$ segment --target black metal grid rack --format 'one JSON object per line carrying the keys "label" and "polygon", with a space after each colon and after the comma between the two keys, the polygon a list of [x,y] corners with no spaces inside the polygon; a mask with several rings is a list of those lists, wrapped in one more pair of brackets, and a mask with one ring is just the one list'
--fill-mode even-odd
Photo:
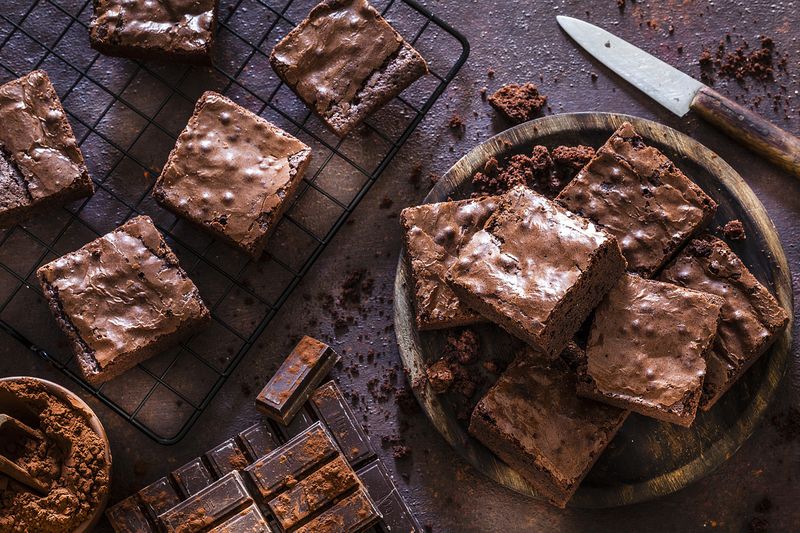
{"label": "black metal grid rack", "polygon": [[[315,5],[315,0],[222,0],[213,68],[139,62],[100,55],[89,47],[87,30],[92,8],[91,0],[23,0],[6,3],[0,13],[0,83],[39,68],[47,70],[69,115],[96,186],[95,196],[0,232],[0,327],[157,442],[171,445],[183,438],[274,316],[467,59],[468,43],[462,35],[414,0],[377,0],[371,3],[427,58],[432,71],[369,119],[360,131],[341,140],[327,131],[321,123],[272,72],[268,60],[271,48]],[[149,214],[166,237],[212,310],[212,326],[173,350],[153,358],[98,388],[83,380],[44,303],[33,273],[39,266],[107,232],[136,214]],[[205,90],[219,91],[301,139],[313,149],[313,159],[299,192],[267,246],[268,256],[255,262],[160,208],[151,198],[150,189],[198,97]]]}

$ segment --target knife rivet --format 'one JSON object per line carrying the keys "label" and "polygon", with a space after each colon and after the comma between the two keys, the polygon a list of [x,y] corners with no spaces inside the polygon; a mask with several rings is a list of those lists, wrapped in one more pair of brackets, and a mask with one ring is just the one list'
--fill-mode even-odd
{"label": "knife rivet", "polygon": [[606,41],[605,45],[603,45],[607,48],[610,48],[611,46],[611,45],[610,41]]}

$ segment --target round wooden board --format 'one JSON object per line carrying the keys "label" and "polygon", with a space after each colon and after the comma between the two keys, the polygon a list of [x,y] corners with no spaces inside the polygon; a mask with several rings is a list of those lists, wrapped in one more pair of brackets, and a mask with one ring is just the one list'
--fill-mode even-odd
{"label": "round wooden board", "polygon": [[[772,347],[709,412],[699,414],[692,428],[685,428],[632,414],[570,501],[569,506],[590,508],[618,506],[646,500],[676,491],[707,474],[732,455],[749,436],[764,413],[787,367],[792,327],[791,321]],[[426,203],[469,197],[471,176],[492,156],[501,157],[514,153],[528,153],[535,144],[551,147],[581,144],[600,147],[625,120],[631,122],[647,143],[658,148],[718,202],[719,208],[710,230],[736,217],[744,223],[747,233],[746,241],[729,243],[757,278],[771,290],[792,317],[792,294],[789,268],[774,226],[761,203],[740,176],[718,156],[686,135],[658,123],[626,115],[599,113],[579,113],[549,116],[514,127],[477,146],[453,166],[425,198]],[[442,331],[421,332],[415,327],[413,287],[404,251],[399,262],[395,285],[395,328],[403,364],[414,386],[414,393],[433,424],[458,453],[476,468],[496,481],[518,492],[537,497],[536,491],[514,471],[467,433],[467,423],[458,420],[456,393],[438,396],[431,391],[423,377],[426,364],[439,358],[446,334]],[[481,336],[481,357],[508,359],[510,346],[507,335],[488,325],[475,328]]]}

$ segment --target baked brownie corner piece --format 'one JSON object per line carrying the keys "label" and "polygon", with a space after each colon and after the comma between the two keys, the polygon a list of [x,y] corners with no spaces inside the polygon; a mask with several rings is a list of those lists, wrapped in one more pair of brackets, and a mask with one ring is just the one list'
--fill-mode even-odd
{"label": "baked brownie corner piece", "polygon": [[153,190],[153,196],[168,209],[207,230],[216,236],[256,258],[261,255],[268,239],[297,189],[311,158],[311,149],[299,140],[218,93],[206,92],[201,96],[187,125],[179,137]]}
{"label": "baked brownie corner piece", "polygon": [[93,15],[89,26],[90,43],[93,48],[107,55],[145,59],[168,60],[210,65],[216,24],[218,0],[195,0],[188,2],[137,0],[93,0]]}
{"label": "baked brownie corner piece", "polygon": [[339,136],[345,136],[368,116],[396,96],[417,79],[428,72],[427,64],[420,54],[396,32],[366,0],[325,0],[314,8],[304,20],[273,48],[270,58],[271,65],[280,78]]}
{"label": "baked brownie corner piece", "polygon": [[580,370],[579,394],[648,416],[689,427],[695,419],[706,371],[706,357],[716,337],[723,299],[718,296],[658,281],[644,279],[627,273],[597,307],[586,350],[587,365]]}
{"label": "baked brownie corner piece", "polygon": [[80,369],[87,381],[97,385],[113,378],[144,360],[168,348],[201,328],[209,321],[210,315],[195,286],[180,266],[178,260],[148,217],[142,216],[130,220],[115,230],[40,268],[37,272],[44,294],[59,325],[68,338]]}
{"label": "baked brownie corner piece", "polygon": [[710,221],[717,208],[717,204],[656,148],[647,146],[629,123],[624,123],[598,151],[595,156],[559,194],[557,200],[569,209],[588,218],[616,236],[627,261],[629,270],[646,277],[652,277],[691,236]]}
{"label": "baked brownie corner piece", "polygon": [[91,195],[95,191],[80,149],[59,98],[45,71],[37,70],[0,86],[0,228],[7,227],[43,209]]}
{"label": "baked brownie corner piece", "polygon": [[446,280],[458,297],[485,317],[536,348],[547,358],[552,359],[558,355],[593,309],[624,272],[625,262],[615,238],[594,225],[524,186],[518,186],[502,196],[498,206],[481,231],[476,232],[467,244],[460,249],[457,260],[448,271]]}
{"label": "baked brownie corner piece", "polygon": [[401,213],[401,221],[404,231],[405,250],[414,284],[416,319],[418,329],[425,330],[457,327],[483,321],[482,317],[463,303],[443,280],[447,270],[455,261],[458,250],[474,233],[481,229],[497,205],[498,197],[485,197],[477,199],[435,203],[406,208]]}
{"label": "baked brownie corner piece", "polygon": [[717,338],[708,356],[708,365],[700,407],[707,411],[773,343],[788,323],[789,315],[766,287],[762,285],[724,241],[709,235],[703,235],[690,242],[662,272],[659,279],[685,287],[718,295],[724,299]]}
{"label": "baked brownie corner piece", "polygon": [[530,354],[520,353],[474,409],[469,426],[469,432],[522,476],[543,496],[555,505],[563,508],[625,420],[629,412],[576,396],[576,376],[566,365],[557,360],[550,366],[538,365]]}

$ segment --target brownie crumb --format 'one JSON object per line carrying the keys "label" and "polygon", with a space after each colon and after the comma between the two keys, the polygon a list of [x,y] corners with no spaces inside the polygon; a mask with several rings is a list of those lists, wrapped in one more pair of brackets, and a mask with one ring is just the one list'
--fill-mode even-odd
{"label": "brownie crumb", "polygon": [[595,150],[591,147],[583,145],[578,145],[574,146],[558,146],[552,152],[552,158],[556,165],[559,165],[566,169],[571,169],[577,171],[584,167],[595,155]]}
{"label": "brownie crumb", "polygon": [[728,221],[722,228],[722,231],[726,239],[737,241],[746,239],[746,235],[744,225],[739,219]]}
{"label": "brownie crumb", "polygon": [[515,123],[521,123],[530,120],[540,114],[542,108],[546,105],[547,97],[540,94],[536,85],[532,83],[527,83],[523,84],[507,84],[493,94],[488,99],[489,103],[508,120]]}
{"label": "brownie crumb", "polygon": [[453,360],[463,365],[474,363],[478,358],[478,354],[480,347],[480,342],[476,333],[471,329],[467,328],[458,333],[454,332],[449,333],[446,342],[445,351],[443,357],[449,360]]}
{"label": "brownie crumb", "polygon": [[495,70],[491,67],[487,69],[487,77],[491,79],[494,78],[495,74]]}
{"label": "brownie crumb", "polygon": [[[754,79],[758,81],[765,82],[773,80],[775,71],[774,56],[775,45],[772,38],[765,36],[760,37],[760,47],[752,50],[746,40],[732,52],[726,52],[726,42],[730,43],[730,35],[726,35],[726,40],[719,43],[715,55],[705,48],[699,57],[698,61],[704,78],[710,79],[713,73],[742,82],[746,79]],[[783,68],[783,58],[778,61],[778,68]]]}
{"label": "brownie crumb", "polygon": [[616,0],[616,4],[620,11],[623,11],[625,7],[626,1],[627,0]]}
{"label": "brownie crumb", "polygon": [[462,118],[458,114],[454,114],[448,122],[448,126],[459,138],[463,136],[466,127]]}
{"label": "brownie crumb", "polygon": [[437,184],[441,177],[441,176],[435,173],[429,173],[429,179],[432,185],[433,185]]}
{"label": "brownie crumb", "polygon": [[590,72],[590,77],[592,82],[596,82],[598,78],[598,74],[594,72]]}
{"label": "brownie crumb", "polygon": [[447,391],[452,385],[455,378],[453,371],[450,364],[447,359],[443,358],[435,362],[427,368],[426,373],[428,382],[433,391],[438,394],[441,394]]}
{"label": "brownie crumb", "polygon": [[484,86],[480,88],[479,93],[482,100],[486,100],[487,98],[488,88],[485,86]]}
{"label": "brownie crumb", "polygon": [[422,169],[422,165],[418,163],[414,165],[411,172],[409,176],[409,183],[413,186],[415,190],[419,189],[421,185]]}
{"label": "brownie crumb", "polygon": [[411,452],[411,448],[405,445],[398,445],[393,447],[393,457],[396,459],[404,459],[410,456]]}

